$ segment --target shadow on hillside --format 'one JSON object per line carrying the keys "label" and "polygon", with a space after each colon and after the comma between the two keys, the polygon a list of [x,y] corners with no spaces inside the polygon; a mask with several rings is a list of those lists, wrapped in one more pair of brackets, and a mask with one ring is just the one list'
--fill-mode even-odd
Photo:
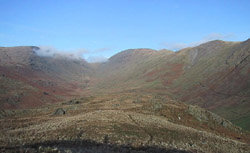
{"label": "shadow on hillside", "polygon": [[83,140],[77,140],[75,141],[49,141],[41,143],[32,144],[28,145],[11,147],[0,147],[0,152],[53,152],[59,152],[64,153],[68,152],[77,153],[189,153],[188,151],[184,151],[173,149],[168,149],[160,148],[156,146],[150,146],[140,147],[136,148],[129,145],[119,145],[103,143],[98,143],[93,141]]}

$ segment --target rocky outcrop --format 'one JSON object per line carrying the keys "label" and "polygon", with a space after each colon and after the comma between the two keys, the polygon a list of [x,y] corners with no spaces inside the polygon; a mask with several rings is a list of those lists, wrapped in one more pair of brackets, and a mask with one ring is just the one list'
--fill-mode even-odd
{"label": "rocky outcrop", "polygon": [[66,113],[66,111],[64,109],[60,108],[56,109],[56,111],[52,114],[55,115],[65,115]]}
{"label": "rocky outcrop", "polygon": [[188,113],[194,116],[198,121],[205,122],[211,121],[219,124],[226,128],[235,129],[235,130],[239,130],[239,127],[234,126],[231,122],[222,118],[214,113],[208,111],[197,106],[195,106],[189,105],[188,109]]}

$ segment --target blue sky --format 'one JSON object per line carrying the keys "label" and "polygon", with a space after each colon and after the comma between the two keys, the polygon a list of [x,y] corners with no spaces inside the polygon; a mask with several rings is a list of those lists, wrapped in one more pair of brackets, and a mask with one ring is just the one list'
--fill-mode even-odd
{"label": "blue sky", "polygon": [[233,41],[242,41],[250,38],[250,0],[203,0],[124,0],[42,0],[0,0],[0,46],[47,46],[55,48],[60,51],[69,52],[77,52],[82,51],[84,57],[90,61],[100,60],[111,56],[120,51],[131,48],[145,48],[160,49],[165,48],[175,50],[185,47],[192,46],[211,40],[218,39]]}

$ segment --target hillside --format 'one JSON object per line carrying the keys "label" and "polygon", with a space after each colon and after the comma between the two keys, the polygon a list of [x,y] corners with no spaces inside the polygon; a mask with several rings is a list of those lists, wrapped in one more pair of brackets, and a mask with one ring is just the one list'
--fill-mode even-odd
{"label": "hillside", "polygon": [[[0,48],[1,91],[0,97],[2,108],[27,108],[61,101],[67,97],[78,96],[86,94],[111,93],[127,90],[138,89],[150,90],[157,93],[167,95],[173,99],[177,99],[184,102],[197,105],[215,112],[248,130],[249,126],[250,108],[249,96],[250,92],[249,78],[250,64],[249,65],[250,40],[242,42],[226,42],[217,40],[206,43],[196,47],[183,49],[177,52],[166,50],[157,51],[150,49],[130,49],[119,53],[111,57],[108,62],[96,65],[90,64],[82,60],[69,58],[62,56],[46,57],[38,56],[35,51],[40,48],[34,47],[20,47]],[[37,100],[37,96],[42,97]]]}
{"label": "hillside", "polygon": [[249,152],[250,133],[243,130],[233,125],[228,121],[210,112],[198,107],[192,106],[150,93],[141,93],[140,91],[133,90],[129,91],[105,95],[93,96],[67,101],[60,104],[55,104],[45,107],[41,107],[37,109],[17,110],[12,114],[0,120],[0,152],[13,152],[17,151],[22,152],[81,152],[91,153],[98,152],[133,152],[137,153],[156,152],[172,152],[176,153],[181,152],[185,153],[190,152],[209,152],[214,153],[225,152],[229,153],[240,152]]}
{"label": "hillside", "polygon": [[91,74],[91,70],[88,65],[88,63],[82,60],[75,59],[71,59],[64,57],[42,57],[37,55],[35,51],[40,48],[34,47],[0,47],[0,84],[1,88],[0,95],[0,104],[2,109],[9,108],[28,108],[61,101],[66,98],[77,96],[81,93],[83,88],[89,81],[89,74]]}
{"label": "hillside", "polygon": [[103,89],[103,90],[112,92],[125,90],[132,89],[136,89],[145,87],[144,83],[147,78],[143,75],[152,69],[156,69],[163,64],[163,61],[169,56],[175,52],[166,50],[160,51],[153,50],[149,49],[130,49],[121,52],[111,57],[108,62],[102,64],[97,68],[96,73],[96,79],[98,82],[94,84],[94,89],[98,91]]}
{"label": "hillside", "polygon": [[113,152],[206,152],[249,152],[250,136],[249,130],[250,124],[250,39],[243,42],[228,42],[217,40],[205,43],[195,47],[186,48],[175,52],[164,49],[159,51],[145,48],[125,50],[113,56],[106,63],[88,63],[82,59],[61,54],[45,55],[39,54],[40,48],[32,46],[14,47],[0,47],[0,152],[65,152]]}
{"label": "hillside", "polygon": [[183,49],[177,52],[166,51],[158,51],[147,49],[141,49],[127,50],[117,54],[110,58],[109,62],[100,65],[97,71],[97,82],[93,91],[112,92],[134,89],[144,89],[161,94],[164,94],[184,102],[197,105],[215,112],[220,115],[247,129],[250,127],[249,119],[250,115],[250,97],[249,99],[250,91],[250,74],[249,76],[250,68],[249,56],[250,54],[250,40],[243,42],[227,42],[216,40],[201,45],[196,47]]}

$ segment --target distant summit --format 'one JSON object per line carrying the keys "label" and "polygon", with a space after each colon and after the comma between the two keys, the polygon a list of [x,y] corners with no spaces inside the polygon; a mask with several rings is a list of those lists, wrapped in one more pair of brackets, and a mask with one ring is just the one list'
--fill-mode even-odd
{"label": "distant summit", "polygon": [[194,104],[210,110],[228,119],[244,128],[249,129],[250,123],[244,119],[250,117],[250,105],[249,98],[250,86],[249,81],[250,61],[250,39],[243,42],[229,42],[218,40],[208,42],[195,47],[191,47],[180,50],[176,52],[164,49],[158,51],[146,48],[130,49],[121,52],[113,56],[106,63],[88,63],[83,60],[68,60],[59,56],[40,56],[35,52],[41,48],[33,46],[9,47],[0,47],[0,72],[1,78],[0,83],[2,90],[0,96],[2,109],[11,108],[28,108],[61,101],[68,98],[99,93],[113,93],[131,90],[144,90],[167,95],[173,99],[181,101],[190,104]]}

